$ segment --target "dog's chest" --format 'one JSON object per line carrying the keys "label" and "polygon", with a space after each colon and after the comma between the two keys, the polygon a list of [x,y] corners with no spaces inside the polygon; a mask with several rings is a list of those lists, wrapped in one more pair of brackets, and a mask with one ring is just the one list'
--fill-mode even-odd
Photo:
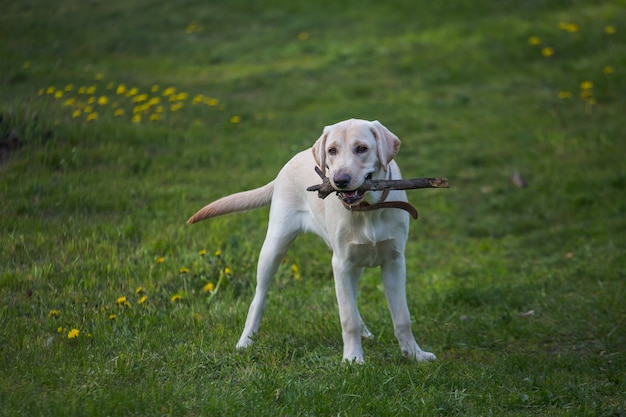
{"label": "dog's chest", "polygon": [[373,246],[375,249],[379,243],[400,238],[404,235],[405,226],[395,218],[389,219],[388,214],[381,211],[377,211],[364,214],[358,213],[354,213],[351,218],[348,226],[346,242],[358,245]]}
{"label": "dog's chest", "polygon": [[395,222],[384,222],[377,218],[377,221],[368,221],[364,217],[352,224],[350,228],[343,231],[346,233],[344,237],[344,248],[340,249],[355,264],[365,267],[374,267],[380,265],[386,260],[394,258],[401,252],[404,245],[402,241],[405,237],[404,231],[401,225]]}
{"label": "dog's chest", "polygon": [[380,241],[374,244],[350,244],[347,248],[347,256],[354,264],[364,267],[375,267],[381,265],[386,260],[394,259],[398,252],[393,240],[387,240],[385,241]]}

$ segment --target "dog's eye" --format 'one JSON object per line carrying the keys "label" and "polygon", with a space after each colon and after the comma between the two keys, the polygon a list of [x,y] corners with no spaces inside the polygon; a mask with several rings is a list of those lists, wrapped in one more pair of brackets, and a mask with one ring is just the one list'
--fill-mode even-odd
{"label": "dog's eye", "polygon": [[328,152],[328,154],[333,156],[337,154],[337,149],[333,147],[334,148],[329,148],[327,152]]}
{"label": "dog's eye", "polygon": [[357,146],[355,151],[356,151],[357,154],[362,154],[367,152],[368,150],[369,149],[365,146]]}

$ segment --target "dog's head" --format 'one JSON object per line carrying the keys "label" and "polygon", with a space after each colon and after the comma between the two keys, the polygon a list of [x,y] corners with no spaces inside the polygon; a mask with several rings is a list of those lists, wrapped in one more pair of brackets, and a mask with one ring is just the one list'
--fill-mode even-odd
{"label": "dog's head", "polygon": [[355,191],[368,179],[384,179],[389,164],[394,158],[400,146],[400,139],[378,121],[368,121],[356,119],[351,119],[325,127],[323,133],[313,146],[312,150],[316,162],[324,174],[328,177],[335,189],[340,191],[341,197],[346,204],[355,205],[363,201],[364,195]]}

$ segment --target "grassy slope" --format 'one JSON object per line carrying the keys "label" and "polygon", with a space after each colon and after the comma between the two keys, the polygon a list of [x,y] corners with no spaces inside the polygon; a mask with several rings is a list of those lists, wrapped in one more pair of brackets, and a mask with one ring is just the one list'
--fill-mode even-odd
{"label": "grassy slope", "polygon": [[[8,415],[192,415],[624,415],[625,353],[625,173],[623,130],[626,55],[623,1],[492,2],[488,1],[354,3],[230,2],[65,2],[57,6],[35,0],[4,5],[0,23],[2,141],[13,128],[24,145],[0,164],[0,352],[0,413]],[[263,238],[267,210],[218,219],[187,228],[185,218],[210,199],[267,182],[293,153],[312,144],[325,125],[351,116],[380,120],[403,139],[399,162],[406,176],[449,176],[453,189],[410,193],[422,216],[413,226],[407,255],[410,303],[419,342],[441,358],[436,364],[416,365],[399,357],[376,271],[367,271],[361,285],[362,314],[377,338],[365,344],[367,364],[361,367],[339,366],[341,340],[327,253],[312,236],[300,238],[278,275],[257,345],[243,354],[233,351],[252,294],[255,258]],[[115,87],[122,83],[148,93],[153,85],[175,87],[190,94],[179,112],[167,109],[159,122],[130,123],[134,97],[116,96]],[[110,98],[93,123],[62,105],[67,97],[86,102],[89,96]],[[226,266],[231,270],[213,299],[201,289],[207,282],[217,283]],[[592,80],[595,106],[579,98],[581,81]],[[61,99],[37,91],[69,84],[76,86]],[[217,106],[190,104],[196,93],[220,99]],[[508,179],[517,170],[529,180],[529,188],[518,189]],[[558,22],[577,22],[576,33],[558,29]],[[77,95],[78,86],[97,86],[96,94]],[[141,286],[149,300],[139,306],[135,289]],[[113,117],[113,100],[126,110],[123,117]],[[554,56],[542,58],[543,46],[554,47]],[[543,40],[539,47],[527,44],[533,34]],[[81,330],[76,340],[66,337],[72,327]],[[571,91],[572,99],[559,100],[558,91]],[[291,264],[296,264],[303,279],[295,279]],[[616,34],[605,34],[606,25],[616,25]],[[115,304],[124,295],[131,306]]]}

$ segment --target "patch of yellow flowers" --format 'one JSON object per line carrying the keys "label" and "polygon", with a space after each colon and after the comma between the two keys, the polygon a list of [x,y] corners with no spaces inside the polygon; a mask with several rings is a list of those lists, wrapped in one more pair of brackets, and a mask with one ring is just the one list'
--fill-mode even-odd
{"label": "patch of yellow flowers", "polygon": [[[593,90],[594,86],[593,82],[588,80],[584,80],[579,83],[579,96],[587,105],[592,106],[598,103],[594,95]],[[534,47],[538,47],[540,50],[540,54],[545,58],[550,58],[554,56],[556,52],[552,46],[544,45],[543,41],[540,37],[532,35],[528,39],[528,44]],[[571,22],[565,22],[561,21],[556,25],[560,30],[571,33],[578,33],[580,29],[578,24]],[[557,97],[562,100],[572,99],[573,95],[570,91],[562,90],[557,93]],[[609,65],[602,66],[602,73],[606,76],[610,76],[614,74],[615,70],[613,66]],[[609,36],[614,35],[617,31],[616,27],[612,25],[607,25],[604,29],[604,35]]]}
{"label": "patch of yellow flowers", "polygon": [[[178,91],[176,87],[168,86],[163,88],[156,83],[146,92],[137,87],[128,86],[124,83],[109,82],[105,84],[101,83],[104,77],[102,73],[97,73],[93,84],[86,86],[77,86],[70,84],[61,87],[57,86],[49,86],[38,91],[40,97],[50,97],[68,111],[73,119],[93,122],[105,115],[111,115],[115,118],[125,118],[133,123],[140,123],[146,121],[156,122],[166,118],[168,114],[179,112],[189,105],[194,106],[205,106],[216,109],[224,109],[219,99],[203,94],[196,94],[192,96],[186,91]],[[231,123],[235,124],[241,121],[240,116],[231,116]]]}

